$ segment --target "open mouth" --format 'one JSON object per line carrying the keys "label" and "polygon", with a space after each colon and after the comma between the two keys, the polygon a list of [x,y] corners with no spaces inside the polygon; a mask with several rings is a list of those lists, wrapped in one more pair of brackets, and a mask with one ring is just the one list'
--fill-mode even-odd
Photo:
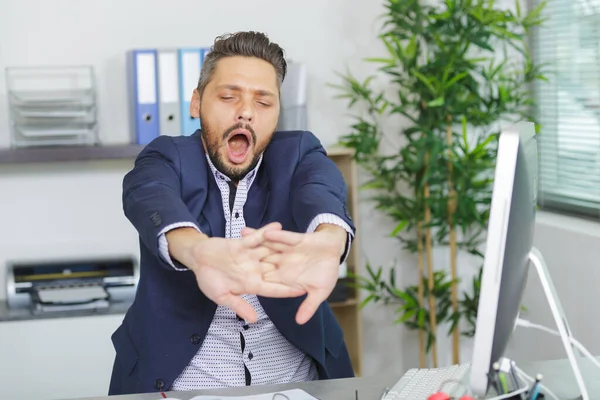
{"label": "open mouth", "polygon": [[227,142],[227,147],[229,160],[233,163],[238,164],[244,162],[249,151],[251,143],[250,139],[250,135],[247,131],[243,130],[239,130],[231,133]]}

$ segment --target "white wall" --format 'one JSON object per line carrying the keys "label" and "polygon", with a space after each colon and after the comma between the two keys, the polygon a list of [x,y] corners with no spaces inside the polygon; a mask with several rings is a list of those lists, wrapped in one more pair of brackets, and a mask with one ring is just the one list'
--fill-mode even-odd
{"label": "white wall", "polygon": [[[381,47],[376,39],[377,27],[376,17],[383,11],[379,1],[350,2],[341,0],[289,2],[262,0],[230,2],[178,0],[152,3],[139,0],[118,1],[44,0],[3,0],[0,16],[0,67],[17,66],[90,64],[96,68],[102,142],[107,143],[124,143],[128,141],[124,56],[126,50],[134,47],[201,46],[210,44],[215,36],[224,32],[249,29],[265,31],[285,48],[292,59],[306,62],[310,76],[310,127],[326,145],[333,144],[346,130],[344,103],[332,99],[333,92],[324,85],[337,79],[333,71],[344,71],[348,65],[359,78],[370,72],[362,57],[381,55]],[[122,176],[131,166],[131,161],[105,162],[0,167],[0,299],[4,297],[4,279],[1,267],[8,259],[26,257],[34,258],[91,255],[106,253],[137,253],[137,237],[121,211],[120,188]],[[596,287],[600,239],[592,233],[579,233],[579,228],[568,229],[566,224],[539,223],[535,243],[544,251],[575,332],[596,352],[600,352],[600,325],[587,328],[593,307],[600,299]],[[417,365],[416,335],[392,324],[394,317],[392,308],[368,307],[363,313],[365,374],[370,375],[383,371],[397,371],[399,375],[407,368]],[[398,243],[385,237],[393,227],[389,221],[363,202],[359,219],[362,254],[375,265],[389,265],[395,260],[409,271],[413,266],[408,258],[400,252]],[[524,336],[520,343],[520,335],[513,345],[522,358],[563,357],[559,351],[550,350]],[[0,78],[0,147],[8,147],[5,82]],[[526,302],[532,312],[545,306],[533,281]],[[600,230],[600,225],[590,225],[589,231]],[[226,11],[224,4],[236,11]]]}

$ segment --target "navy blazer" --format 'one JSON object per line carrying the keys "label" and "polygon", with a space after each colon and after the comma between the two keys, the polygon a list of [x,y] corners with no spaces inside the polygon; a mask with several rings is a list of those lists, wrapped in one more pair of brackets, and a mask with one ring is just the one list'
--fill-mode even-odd
{"label": "navy blazer", "polygon": [[[137,157],[133,169],[124,176],[122,201],[125,214],[140,235],[140,277],[136,296],[121,325],[111,337],[116,353],[108,395],[167,391],[200,348],[218,306],[199,290],[193,271],[176,271],[160,257],[158,247],[159,231],[173,223],[187,221],[196,222],[201,231],[211,237],[225,237],[225,220],[220,192],[206,159],[206,154],[198,130],[191,136],[160,136],[147,145]],[[310,131],[276,132],[264,153],[262,162],[243,209],[247,227],[258,228],[275,221],[280,222],[285,230],[304,232],[313,218],[322,213],[334,213],[355,229],[346,207],[347,188],[339,170],[327,155],[319,140]],[[304,297],[277,299],[258,296],[266,313],[284,337],[315,360],[320,379],[353,377],[353,371],[341,328],[328,304],[324,302],[310,321],[303,325],[295,323],[296,313]]]}

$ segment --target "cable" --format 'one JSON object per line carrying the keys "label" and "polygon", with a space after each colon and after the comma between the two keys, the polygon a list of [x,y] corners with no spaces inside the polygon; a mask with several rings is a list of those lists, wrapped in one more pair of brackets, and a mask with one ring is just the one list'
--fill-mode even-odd
{"label": "cable", "polygon": [[[517,366],[513,364],[513,368],[516,370],[519,377],[531,383],[532,383],[536,380],[535,379],[531,377],[522,370]],[[551,397],[555,400],[560,400],[548,387],[544,385],[540,382],[539,385],[542,391],[542,393]]]}
{"label": "cable", "polygon": [[[542,325],[536,324],[529,321],[518,318],[517,321],[517,325],[523,327],[528,328],[532,328],[540,330],[551,334],[557,336],[561,336],[559,332],[550,328],[546,327]],[[575,346],[579,350],[593,363],[600,369],[600,363],[581,343],[571,336],[568,336],[570,343]]]}

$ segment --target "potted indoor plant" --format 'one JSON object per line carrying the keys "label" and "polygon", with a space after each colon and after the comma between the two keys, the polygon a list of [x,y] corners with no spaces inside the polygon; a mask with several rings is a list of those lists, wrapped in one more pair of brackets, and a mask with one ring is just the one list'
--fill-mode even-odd
{"label": "potted indoor plant", "polygon": [[[354,277],[356,286],[368,292],[363,305],[373,302],[398,303],[398,321],[419,332],[421,367],[426,365],[426,353],[431,355],[430,366],[438,366],[436,338],[439,324],[446,323],[452,336],[452,363],[459,363],[459,342],[462,322],[462,335],[473,336],[481,269],[473,276],[468,289],[459,294],[457,253],[466,252],[482,258],[480,248],[487,227],[498,133],[501,125],[524,119],[533,120],[533,101],[529,89],[532,82],[543,77],[540,66],[532,61],[527,42],[529,29],[542,23],[541,13],[544,4],[524,13],[517,2],[513,10],[501,9],[491,0],[447,0],[431,5],[419,0],[384,0],[385,11],[379,38],[386,48],[385,56],[365,60],[380,65],[378,74],[360,79],[350,73],[340,74],[341,83],[332,85],[338,90],[338,97],[346,99],[355,121],[341,140],[341,144],[354,150],[356,162],[370,178],[366,188],[372,191],[375,207],[394,220],[396,225],[391,234],[416,255],[419,278],[416,283],[402,289],[396,286],[393,269],[389,277],[382,275],[382,267],[374,268],[367,264],[367,274]],[[434,248],[447,245],[450,255],[448,268],[433,268]],[[382,119],[399,115],[409,123],[390,130],[382,129]],[[384,143],[387,134],[395,139]]]}

